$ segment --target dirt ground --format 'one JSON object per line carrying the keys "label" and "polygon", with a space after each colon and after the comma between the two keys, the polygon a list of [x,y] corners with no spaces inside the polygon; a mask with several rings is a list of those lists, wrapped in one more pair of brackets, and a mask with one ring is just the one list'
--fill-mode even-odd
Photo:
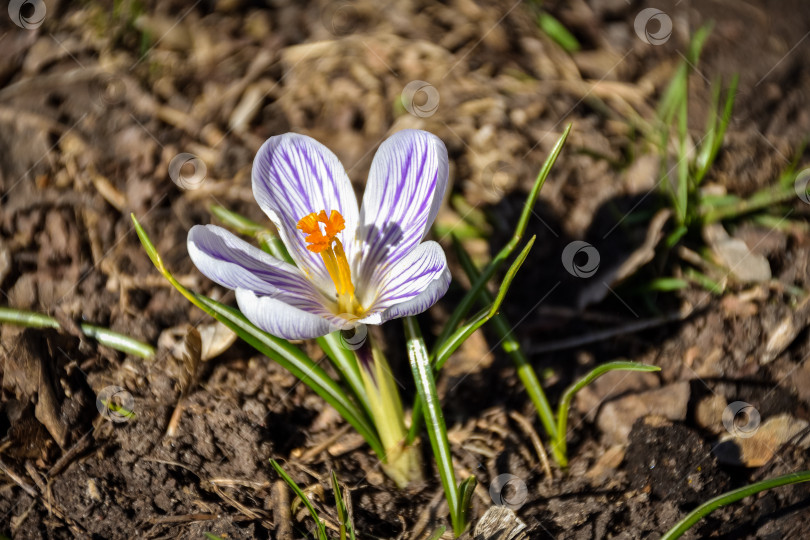
{"label": "dirt ground", "polygon": [[[34,4],[21,7],[29,23],[0,14],[0,305],[47,313],[62,322],[63,332],[2,326],[0,418],[0,533],[15,538],[203,538],[206,531],[224,538],[311,538],[312,523],[267,462],[274,457],[304,487],[326,520],[337,519],[328,480],[333,468],[350,494],[359,538],[425,538],[448,520],[438,475],[428,466],[425,483],[401,491],[382,474],[369,447],[317,395],[241,341],[203,365],[173,436],[165,435],[180,395],[181,368],[170,347],[187,326],[212,324],[163,281],[142,250],[128,216],[136,214],[173,272],[189,287],[229,303],[235,299],[196,272],[186,253],[186,233],[194,224],[216,222],[207,208],[216,203],[264,222],[250,191],[251,159],[266,137],[290,131],[309,134],[334,150],[361,191],[374,151],[387,134],[405,128],[427,129],[443,139],[451,157],[452,194],[437,223],[436,236],[451,252],[448,232],[467,217],[483,216],[482,235],[464,241],[481,262],[507,241],[537,170],[568,122],[574,124],[571,135],[541,194],[528,230],[538,238],[503,307],[554,403],[574,379],[607,360],[626,359],[662,366],[661,373],[607,376],[578,396],[569,423],[570,470],[547,477],[531,439],[543,429],[496,335],[479,331],[448,361],[439,384],[458,473],[478,477],[473,516],[506,499],[534,538],[656,538],[702,501],[753,481],[809,468],[807,431],[810,418],[810,334],[809,207],[799,198],[777,208],[781,227],[741,219],[726,228],[769,264],[772,277],[752,284],[730,280],[722,295],[694,285],[674,293],[638,293],[642,278],[678,275],[685,262],[674,253],[657,257],[633,280],[611,287],[608,274],[645,240],[647,216],[661,207],[657,157],[633,125],[633,117],[649,118],[697,28],[712,21],[713,29],[690,84],[690,133],[701,133],[711,101],[711,81],[741,76],[728,137],[707,180],[716,189],[743,196],[775,183],[810,133],[810,4],[801,0],[779,2],[582,0],[542,3],[580,42],[580,51],[567,52],[537,28],[538,3],[517,1],[302,2],[270,0],[68,2],[47,0],[41,26]],[[796,485],[745,499],[702,520],[686,537],[783,539],[805,537],[810,527],[810,486]],[[84,338],[76,325],[87,321],[159,346],[154,361],[121,354]],[[590,242],[601,256],[599,272],[588,278],[574,277],[561,263],[562,252],[574,239]],[[97,414],[96,395],[113,384],[133,395],[135,420],[121,423]],[[454,280],[448,295],[420,319],[429,341],[463,293],[467,280],[450,254]],[[409,400],[413,392],[398,323],[386,327],[390,360]],[[653,6],[672,22],[672,33],[658,45],[638,30],[639,13]],[[177,179],[169,165],[182,152],[199,157],[196,175]],[[493,481],[502,474],[526,493],[492,493]],[[744,437],[728,439],[731,431],[751,427]],[[314,344],[303,344],[315,359],[323,355]],[[415,80],[422,94],[402,93]]]}

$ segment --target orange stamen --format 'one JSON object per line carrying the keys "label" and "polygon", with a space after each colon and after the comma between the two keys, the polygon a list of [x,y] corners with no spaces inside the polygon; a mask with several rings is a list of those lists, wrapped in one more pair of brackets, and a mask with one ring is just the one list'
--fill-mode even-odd
{"label": "orange stamen", "polygon": [[297,228],[306,235],[307,249],[320,254],[327,270],[335,286],[339,312],[354,315],[361,315],[364,310],[355,297],[349,264],[341,243],[337,236],[345,227],[345,218],[337,211],[333,209],[328,217],[324,209],[317,213],[312,213],[305,216],[298,221]]}

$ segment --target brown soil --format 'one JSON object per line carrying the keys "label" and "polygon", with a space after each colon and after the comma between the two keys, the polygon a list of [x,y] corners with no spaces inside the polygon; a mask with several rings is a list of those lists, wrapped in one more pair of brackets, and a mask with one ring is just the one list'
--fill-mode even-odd
{"label": "brown soil", "polygon": [[[381,473],[370,451],[317,396],[285,371],[240,342],[203,366],[173,438],[164,435],[180,395],[180,365],[165,346],[152,362],[120,354],[83,339],[76,324],[88,321],[157,345],[190,325],[210,322],[159,278],[137,242],[128,214],[136,213],[171,269],[191,288],[233,302],[194,269],[186,253],[185,236],[191,225],[214,221],[207,209],[214,202],[263,221],[249,191],[251,158],[266,137],[288,131],[308,133],[336,151],[360,190],[375,148],[389,132],[408,127],[427,129],[444,139],[450,154],[454,193],[486,215],[490,237],[466,242],[481,261],[507,240],[536,171],[567,122],[575,127],[540,197],[529,231],[539,237],[503,309],[528,352],[558,341],[693,307],[693,316],[641,332],[531,355],[553,403],[573,379],[604,361],[623,358],[662,366],[657,387],[689,380],[689,403],[683,420],[638,419],[626,444],[614,445],[592,411],[578,407],[571,416],[570,471],[546,478],[529,436],[514,418],[519,413],[543,431],[510,363],[490,331],[477,334],[449,361],[439,385],[459,475],[475,474],[479,482],[472,513],[477,520],[493,502],[487,490],[496,476],[510,473],[526,484],[529,496],[517,511],[532,538],[655,538],[703,500],[752,481],[810,467],[807,454],[793,439],[756,467],[729,466],[713,452],[721,434],[700,423],[699,405],[708,396],[751,403],[765,420],[787,412],[796,422],[810,420],[810,344],[800,290],[810,290],[808,207],[798,199],[783,209],[793,226],[777,230],[750,223],[728,225],[771,264],[773,280],[753,285],[730,284],[722,297],[696,287],[655,297],[633,293],[636,280],[582,307],[583,292],[601,279],[575,279],[559,264],[563,248],[574,239],[589,240],[602,254],[602,273],[644,241],[646,226],[637,217],[658,207],[657,166],[644,167],[652,150],[631,127],[630,111],[648,119],[696,28],[712,19],[715,25],[692,83],[690,127],[698,137],[712,96],[708,81],[740,73],[739,95],[727,141],[707,182],[743,196],[776,181],[810,131],[808,4],[804,2],[664,2],[655,5],[674,21],[672,38],[660,46],[645,44],[633,30],[634,18],[648,3],[606,0],[543,3],[582,43],[582,50],[569,55],[537,29],[534,4],[518,2],[330,2],[252,1],[71,3],[49,0],[44,25],[27,31],[0,15],[0,304],[51,314],[64,323],[62,332],[2,327],[0,413],[0,533],[17,538],[203,538],[206,531],[226,538],[303,538],[313,526],[267,463],[273,457],[304,487],[326,519],[336,520],[328,476],[334,468],[349,491],[360,538],[423,538],[447,521],[438,476],[428,467],[427,482],[401,492]],[[810,487],[792,486],[747,499],[701,521],[690,537],[743,538],[803,538],[810,525]],[[436,87],[441,100],[435,114],[418,118],[395,105],[405,84],[425,80]],[[116,423],[97,415],[96,394],[114,384],[133,394],[136,420]],[[182,151],[200,156],[208,170],[200,186],[178,185],[168,177],[169,162]],[[454,284],[445,299],[420,319],[429,335],[446,318],[466,283],[453,260]],[[388,327],[390,359],[409,399],[413,392],[397,323]],[[767,363],[767,339],[795,309],[796,335]],[[682,262],[674,255],[653,261],[640,275],[673,276]],[[442,211],[438,224],[447,230],[464,214],[457,206]],[[617,400],[644,390],[630,387]]]}

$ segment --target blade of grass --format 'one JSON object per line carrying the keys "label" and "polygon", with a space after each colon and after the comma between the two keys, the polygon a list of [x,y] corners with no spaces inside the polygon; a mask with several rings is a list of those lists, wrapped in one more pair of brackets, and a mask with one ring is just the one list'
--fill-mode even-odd
{"label": "blade of grass", "polygon": [[255,349],[276,362],[306,384],[331,405],[363,436],[378,456],[383,457],[385,453],[376,432],[363,412],[324,370],[297,347],[284,340],[271,335],[261,330],[250,322],[236,309],[222,304],[203,295],[196,294],[182,286],[167,269],[148,236],[133,214],[132,219],[143,247],[157,269],[177,290],[193,304],[228,327]]}
{"label": "blade of grass", "polygon": [[566,441],[568,417],[571,401],[577,392],[606,373],[617,370],[647,372],[661,371],[659,367],[626,361],[615,361],[598,366],[576,382],[567,388],[562,397],[558,407],[557,420],[558,424],[557,431],[557,437],[554,443],[554,448],[558,448],[562,455],[567,455],[567,441]]}
{"label": "blade of grass", "polygon": [[459,510],[460,514],[459,519],[460,523],[468,523],[470,519],[470,513],[472,501],[472,497],[477,484],[477,480],[475,476],[470,476],[459,485],[459,492],[460,506]]}
{"label": "blade of grass", "polygon": [[[511,326],[505,317],[499,313],[492,317],[493,328],[500,339],[500,345],[503,351],[511,358],[515,365],[517,373],[536,409],[539,417],[549,438],[554,440],[556,436],[556,425],[552,410],[533,367],[529,362],[520,345],[513,335]],[[461,243],[454,239],[454,248],[463,269],[472,283],[479,277],[479,273],[466,250]],[[484,305],[490,305],[494,302],[492,296],[486,288],[482,288],[478,293],[478,301]],[[555,455],[555,459],[561,464],[566,462],[565,455]]]}
{"label": "blade of grass", "polygon": [[[432,353],[430,360],[436,374],[440,371],[443,365],[447,360],[470,335],[488,321],[496,314],[502,303],[515,275],[525,260],[536,238],[533,236],[509,268],[502,282],[497,296],[489,308],[485,308],[473,317],[465,324],[458,329]],[[411,444],[416,438],[422,424],[422,403],[417,394],[412,410],[412,419],[408,434],[407,443]]]}
{"label": "blade of grass", "polygon": [[340,531],[340,540],[346,540],[347,531],[351,540],[355,540],[354,526],[350,518],[347,506],[341,492],[337,476],[334,470],[331,471],[331,479],[332,487],[335,499]]}
{"label": "blade of grass", "polygon": [[711,118],[712,123],[707,132],[696,161],[697,170],[695,174],[695,184],[699,185],[714,162],[723,142],[726,130],[729,124],[734,103],[739,80],[739,76],[735,74],[728,90],[727,89],[726,98],[723,109],[723,113],[718,122],[716,111],[720,97],[719,84],[717,84],[718,90],[713,98]]}
{"label": "blade of grass", "polygon": [[688,283],[684,280],[679,278],[664,277],[666,278],[657,278],[652,280],[632,292],[641,294],[645,294],[651,292],[669,292],[679,290],[687,287]]}
{"label": "blade of grass", "polygon": [[446,530],[446,526],[441,526],[440,528],[433,532],[433,534],[427,539],[430,540],[438,540],[442,537]]}
{"label": "blade of grass", "polygon": [[691,267],[684,268],[684,277],[688,280],[702,287],[713,294],[719,295],[724,292],[724,287],[719,283],[713,280],[701,272]]}
{"label": "blade of grass", "polygon": [[709,224],[724,220],[737,218],[743,215],[770,208],[778,204],[791,201],[796,198],[796,193],[792,185],[788,188],[777,188],[769,187],[755,193],[748,198],[737,202],[733,204],[727,204],[720,206],[713,206],[701,204],[699,211],[703,224]]}
{"label": "blade of grass", "polygon": [[416,320],[412,317],[403,318],[406,335],[408,354],[417,390],[425,407],[427,429],[429,438],[449,509],[453,530],[456,537],[460,536],[466,528],[467,523],[459,520],[466,514],[460,507],[459,492],[457,487],[448,438],[445,424],[426,347]]}
{"label": "blade of grass", "polygon": [[689,204],[689,196],[691,189],[689,176],[688,141],[687,121],[688,117],[688,92],[685,87],[682,101],[680,101],[678,109],[678,135],[677,190],[677,200],[676,211],[678,215],[678,223],[682,224],[687,223]]}
{"label": "blade of grass", "polygon": [[570,53],[579,51],[581,47],[577,39],[556,18],[544,11],[539,14],[537,18],[537,23],[540,29],[567,52]]}
{"label": "blade of grass", "polygon": [[512,239],[506,244],[481,273],[478,279],[472,280],[473,284],[449,318],[436,342],[437,346],[442,344],[453,333],[470,310],[479,293],[506,260],[510,257],[512,252],[516,249],[524,234],[538,196],[553,166],[563,147],[573,125],[569,124],[555,144],[543,165],[527,198]]}
{"label": "blade of grass", "polygon": [[[84,323],[79,325],[82,332],[85,336],[96,340],[100,344],[115,350],[147,359],[154,357],[155,349],[150,345],[105,328]],[[25,327],[61,329],[61,327],[57,320],[47,315],[32,312],[0,307],[0,323],[12,324]]]}
{"label": "blade of grass", "polygon": [[810,481],[810,471],[801,471],[762,481],[727,492],[704,503],[691,512],[662,536],[660,540],[674,540],[679,538],[701,519],[717,509],[763,491],[774,488],[792,484]]}
{"label": "blade of grass", "polygon": [[297,484],[283,469],[274,459],[270,459],[270,463],[279,475],[296,495],[299,497],[308,510],[312,518],[316,522],[317,530],[317,535],[319,540],[328,540],[325,526],[311,502],[304,492],[300,488]]}
{"label": "blade of grass", "polygon": [[536,236],[532,236],[523,249],[517,256],[507,272],[492,303],[490,308],[482,310],[470,321],[456,330],[451,336],[436,349],[433,361],[434,368],[437,372],[457,348],[476,330],[497,314],[516,274],[525,260],[534,243]]}

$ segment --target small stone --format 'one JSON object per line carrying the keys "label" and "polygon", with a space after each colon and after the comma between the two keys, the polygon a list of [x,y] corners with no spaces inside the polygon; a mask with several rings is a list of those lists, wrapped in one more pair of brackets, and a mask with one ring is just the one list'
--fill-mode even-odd
{"label": "small stone", "polygon": [[690,386],[686,380],[678,383],[636,394],[631,394],[605,404],[597,419],[597,425],[603,433],[608,444],[625,444],[634,422],[638,419],[648,415],[658,415],[670,420],[681,421],[685,420],[690,393]]}
{"label": "small stone", "polygon": [[[720,462],[725,464],[755,468],[767,464],[784,444],[791,441],[804,430],[808,427],[808,422],[794,417],[789,414],[785,413],[770,418],[761,424],[754,433],[746,436],[736,436],[731,433],[726,433],[714,448],[714,452]],[[810,436],[806,435],[793,443],[803,449],[810,448]]]}
{"label": "small stone", "polygon": [[748,283],[764,282],[770,280],[772,276],[770,265],[766,257],[751,251],[742,239],[731,237],[720,224],[715,224],[704,228],[704,237],[720,261],[738,280]]}
{"label": "small stone", "polygon": [[722,421],[722,415],[727,405],[726,400],[722,395],[714,394],[701,399],[698,403],[695,410],[695,421],[701,427],[716,434],[722,433],[724,427]]}
{"label": "small stone", "polygon": [[597,410],[600,404],[623,394],[643,392],[660,386],[659,378],[655,373],[645,372],[611,371],[606,373],[577,393],[575,405],[579,413],[587,415],[589,420],[593,421]]}

